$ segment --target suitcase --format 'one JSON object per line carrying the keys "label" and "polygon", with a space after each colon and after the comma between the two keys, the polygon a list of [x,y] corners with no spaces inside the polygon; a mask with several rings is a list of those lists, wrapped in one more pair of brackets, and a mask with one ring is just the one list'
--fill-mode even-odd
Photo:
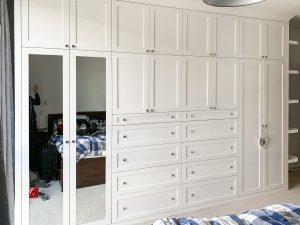
{"label": "suitcase", "polygon": [[57,155],[58,154],[55,146],[54,146],[50,144],[45,144],[41,150],[40,165],[40,169],[39,174],[41,179],[47,181],[45,182],[49,182],[53,180],[57,180],[58,176],[58,172]]}

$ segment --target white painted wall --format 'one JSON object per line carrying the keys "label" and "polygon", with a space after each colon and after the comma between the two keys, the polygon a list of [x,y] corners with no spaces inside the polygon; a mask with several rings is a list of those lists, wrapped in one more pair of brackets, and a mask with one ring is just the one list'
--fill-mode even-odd
{"label": "white painted wall", "polygon": [[[35,107],[37,115],[38,128],[48,128],[48,114],[58,113],[62,113],[62,109],[63,105],[62,100],[62,58],[59,56],[39,56],[35,55],[30,57],[29,63],[30,77],[30,85],[39,84],[39,92],[41,99],[41,105]],[[93,58],[87,58],[79,57],[77,60],[77,111],[105,111],[106,101],[105,95],[106,91],[105,78],[105,59]],[[34,97],[34,93],[31,90],[30,95]]]}

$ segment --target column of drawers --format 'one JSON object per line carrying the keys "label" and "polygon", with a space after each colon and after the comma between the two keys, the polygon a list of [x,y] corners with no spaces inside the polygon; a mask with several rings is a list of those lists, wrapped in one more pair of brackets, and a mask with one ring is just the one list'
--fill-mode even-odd
{"label": "column of drawers", "polygon": [[239,110],[212,110],[210,111],[200,111],[186,112],[182,114],[183,118],[182,127],[182,161],[183,203],[184,207],[191,207],[207,203],[223,200],[237,196],[238,192],[238,165],[239,137]]}
{"label": "column of drawers", "polygon": [[182,179],[182,163],[181,140],[182,133],[181,120],[181,112],[173,113],[159,113],[139,114],[113,115],[112,164],[112,212],[113,222],[119,222],[123,221],[179,209],[182,208],[182,189],[181,185]]}

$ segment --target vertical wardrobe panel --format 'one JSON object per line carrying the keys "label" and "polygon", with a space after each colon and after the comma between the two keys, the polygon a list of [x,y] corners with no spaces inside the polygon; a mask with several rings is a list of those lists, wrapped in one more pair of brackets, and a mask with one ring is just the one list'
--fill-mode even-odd
{"label": "vertical wardrobe panel", "polygon": [[268,143],[266,149],[266,189],[272,189],[279,188],[283,187],[284,181],[284,166],[283,161],[284,157],[283,140],[283,82],[285,71],[284,67],[284,63],[279,61],[267,61],[265,64],[266,97],[267,101],[266,108],[266,123],[268,127],[267,130]]}
{"label": "vertical wardrobe panel", "polygon": [[213,34],[214,39],[213,44],[214,42],[213,51],[213,52],[217,54],[217,56],[222,57],[237,57],[239,54],[239,19],[238,17],[221,15],[216,15],[213,20],[214,30],[213,28],[214,36]]}
{"label": "vertical wardrobe panel", "polygon": [[208,58],[196,57],[183,57],[183,72],[182,87],[183,95],[182,93],[183,99],[182,97],[183,110],[199,110],[208,109],[214,103],[212,97],[215,94],[210,92],[216,89],[212,88],[215,85],[213,84],[212,63],[212,59]]}
{"label": "vertical wardrobe panel", "polygon": [[148,108],[148,90],[149,70],[148,72],[149,64],[149,55],[139,54],[115,53],[117,54],[113,54],[113,63],[112,67],[113,83],[113,114],[134,113],[145,113]]}
{"label": "vertical wardrobe panel", "polygon": [[256,58],[260,59],[264,55],[263,44],[263,37],[264,21],[256,19],[245,18],[241,18],[240,21],[240,30],[241,34],[240,35],[241,57],[244,58]]}
{"label": "vertical wardrobe panel", "polygon": [[268,21],[266,26],[267,30],[267,44],[266,42],[267,48],[267,55],[268,59],[275,59],[284,60],[285,58],[285,47],[284,49],[285,43],[285,26],[283,22]]}
{"label": "vertical wardrobe panel", "polygon": [[215,104],[218,109],[234,109],[239,107],[239,60],[235,59],[228,59],[222,58],[224,59],[218,59],[216,60],[215,69],[216,94],[215,95]]}
{"label": "vertical wardrobe panel", "polygon": [[184,10],[183,15],[183,54],[187,55],[204,56],[209,56],[210,53],[212,53],[212,33],[211,14],[193,11]]}
{"label": "vertical wardrobe panel", "polygon": [[181,111],[181,83],[182,57],[176,56],[154,55],[150,55],[150,74],[149,95],[150,93],[149,99],[150,111],[155,112]]}
{"label": "vertical wardrobe panel", "polygon": [[22,46],[31,47],[56,48],[68,48],[69,42],[69,0],[23,0],[22,3]]}
{"label": "vertical wardrobe panel", "polygon": [[111,0],[72,0],[71,3],[71,21],[70,32],[71,30],[70,41],[71,47],[72,49],[89,50],[98,50],[107,51],[111,49]]}
{"label": "vertical wardrobe panel", "polygon": [[262,98],[263,82],[262,84],[263,76],[263,61],[257,60],[244,60],[241,62],[242,86],[242,100],[243,104],[242,115],[242,153],[240,156],[240,165],[242,169],[240,175],[241,189],[240,193],[244,194],[253,194],[262,191],[263,180],[262,175],[262,169],[261,150],[258,143],[261,134],[261,123],[260,119],[263,114],[262,106],[263,106]]}
{"label": "vertical wardrobe panel", "polygon": [[118,1],[113,1],[112,32],[112,43],[113,51],[122,52],[146,53],[149,48],[149,5],[140,4]]}
{"label": "vertical wardrobe panel", "polygon": [[182,10],[173,8],[161,7],[151,6],[150,9],[150,48],[154,53],[159,54],[169,54],[180,55],[182,52]]}

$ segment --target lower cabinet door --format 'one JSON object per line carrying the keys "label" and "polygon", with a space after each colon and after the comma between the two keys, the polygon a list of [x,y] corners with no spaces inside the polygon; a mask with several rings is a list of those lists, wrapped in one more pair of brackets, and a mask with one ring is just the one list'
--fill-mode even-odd
{"label": "lower cabinet door", "polygon": [[161,188],[157,190],[146,191],[134,194],[123,195],[114,197],[112,202],[113,206],[112,213],[113,222],[120,222],[126,220],[134,219],[166,212],[180,209],[182,206],[182,190],[180,186],[173,186],[175,187]]}
{"label": "lower cabinet door", "polygon": [[237,177],[228,177],[230,178],[225,178],[206,181],[183,185],[184,207],[190,207],[197,206],[201,204],[208,204],[235,197],[238,193],[237,182]]}

